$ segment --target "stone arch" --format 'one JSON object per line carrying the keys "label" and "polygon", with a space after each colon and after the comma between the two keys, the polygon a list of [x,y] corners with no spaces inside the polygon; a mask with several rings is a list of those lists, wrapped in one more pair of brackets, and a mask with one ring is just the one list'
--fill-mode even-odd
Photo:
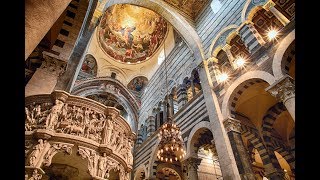
{"label": "stone arch", "polygon": [[106,92],[114,95],[121,101],[127,112],[131,115],[130,122],[127,122],[131,125],[132,131],[136,132],[138,128],[138,111],[139,105],[135,98],[133,96],[123,84],[119,81],[110,77],[99,77],[97,78],[91,78],[80,82],[74,86],[71,92],[72,95],[75,95],[83,97],[94,94],[102,94]]}
{"label": "stone arch", "polygon": [[[230,32],[237,29],[238,27],[238,25],[232,24],[234,25],[230,25],[221,30],[216,36],[212,42],[209,48],[209,52],[208,55],[210,58],[213,52],[213,49],[215,49],[215,46],[218,40],[224,33],[228,31]],[[220,43],[219,45],[221,45]]]}
{"label": "stone arch", "polygon": [[287,110],[283,104],[284,103],[279,102],[273,106],[267,111],[265,116],[263,117],[262,130],[262,136],[265,144],[268,149],[273,150],[277,152],[287,161],[290,166],[290,167],[293,171],[295,168],[295,158],[286,150],[289,148],[286,142],[285,143],[283,139],[274,139],[272,136],[272,132],[274,131],[274,127],[273,126],[279,115],[283,112]]}
{"label": "stone arch", "polygon": [[[275,154],[269,154],[268,151],[261,138],[259,135],[259,132],[255,128],[242,124],[241,127],[242,135],[247,139],[245,140],[249,141],[258,152],[262,160],[264,167],[266,167],[270,166],[270,165],[279,170],[281,169],[279,164],[276,159]],[[268,172],[266,173],[270,173],[272,172]]]}
{"label": "stone arch", "polygon": [[275,53],[272,64],[272,70],[274,75],[276,79],[279,79],[284,76],[284,75],[282,71],[282,60],[285,53],[287,49],[295,39],[295,29],[289,33],[281,42]]}
{"label": "stone arch", "polygon": [[279,147],[274,150],[281,155],[287,162],[289,164],[290,168],[294,173],[295,171],[295,159],[286,149],[282,147]]}
{"label": "stone arch", "polygon": [[109,7],[115,4],[130,4],[147,8],[157,13],[165,18],[175,29],[181,36],[185,41],[194,54],[196,60],[200,61],[205,60],[203,49],[202,45],[201,40],[194,28],[179,14],[170,6],[166,3],[160,0],[143,1],[127,0],[111,0],[106,3],[106,7],[105,8]]}
{"label": "stone arch", "polygon": [[223,118],[226,119],[227,117],[231,117],[231,112],[228,106],[231,100],[230,99],[231,96],[238,87],[246,81],[250,80],[251,79],[259,79],[264,81],[268,83],[268,84],[272,84],[275,82],[275,78],[270,73],[263,71],[249,71],[241,76],[232,83],[227,90],[223,99],[221,111],[222,111]]}
{"label": "stone arch", "polygon": [[173,170],[175,173],[176,174],[180,176],[180,178],[181,180],[183,176],[181,170],[182,169],[179,169],[175,166],[173,164],[167,163],[162,163],[158,165],[156,169],[157,171],[163,169],[163,168],[167,168]]}
{"label": "stone arch", "polygon": [[192,155],[191,145],[193,137],[194,137],[195,133],[199,130],[203,128],[209,129],[212,134],[214,133],[212,132],[210,126],[211,128],[211,123],[207,121],[203,121],[199,123],[194,126],[188,136],[187,147],[186,146],[187,150],[186,158],[187,158]]}
{"label": "stone arch", "polygon": [[212,52],[211,57],[217,57],[218,53],[222,50],[222,45],[218,45]]}
{"label": "stone arch", "polygon": [[262,5],[265,4],[266,0],[257,0],[259,1],[253,0],[247,0],[243,8],[241,15],[241,22],[243,23],[251,17],[259,10],[260,10]]}
{"label": "stone arch", "polygon": [[157,138],[152,150],[151,151],[149,159],[149,163],[148,166],[149,168],[147,172],[146,177],[150,178],[153,177],[153,173],[157,171],[154,170],[157,170],[153,168],[153,164],[154,164],[157,158],[157,153],[156,153],[158,149],[158,146],[160,142],[158,138]]}

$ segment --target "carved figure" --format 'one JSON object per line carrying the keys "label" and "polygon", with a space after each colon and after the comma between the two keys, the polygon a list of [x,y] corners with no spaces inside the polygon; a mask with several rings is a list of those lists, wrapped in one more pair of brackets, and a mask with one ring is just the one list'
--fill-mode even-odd
{"label": "carved figure", "polygon": [[100,177],[104,178],[106,171],[107,160],[106,153],[103,153],[102,157],[101,155],[98,162],[98,174],[96,174]]}
{"label": "carved figure", "polygon": [[102,144],[106,144],[110,142],[110,138],[113,128],[113,121],[111,116],[107,116],[106,120],[104,122],[102,133],[102,142],[103,140]]}
{"label": "carved figure", "polygon": [[66,133],[71,134],[69,133],[74,133],[78,135],[82,134],[84,133],[84,129],[83,128],[78,126],[74,124],[70,124],[65,127]]}
{"label": "carved figure", "polygon": [[31,152],[30,156],[29,161],[30,166],[36,166],[36,165],[38,161],[39,156],[44,147],[44,143],[42,139],[40,139],[38,140],[39,144],[35,145],[33,149],[35,149]]}
{"label": "carved figure", "polygon": [[61,110],[64,104],[61,100],[56,99],[55,101],[55,105],[54,106],[53,105],[50,113],[47,117],[46,120],[45,125],[47,128],[48,129],[53,129],[53,128],[56,124],[58,120],[59,115],[61,112]]}

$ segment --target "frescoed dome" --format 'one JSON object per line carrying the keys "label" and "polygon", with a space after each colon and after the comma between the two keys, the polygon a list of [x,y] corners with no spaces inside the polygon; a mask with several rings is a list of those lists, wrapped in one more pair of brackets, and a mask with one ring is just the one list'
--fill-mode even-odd
{"label": "frescoed dome", "polygon": [[101,20],[98,31],[99,33],[99,43],[106,54],[119,62],[131,64],[139,63],[147,60],[155,53],[165,37],[167,30],[167,23],[163,18],[153,11],[140,7],[127,4],[118,4],[112,6],[107,9]]}

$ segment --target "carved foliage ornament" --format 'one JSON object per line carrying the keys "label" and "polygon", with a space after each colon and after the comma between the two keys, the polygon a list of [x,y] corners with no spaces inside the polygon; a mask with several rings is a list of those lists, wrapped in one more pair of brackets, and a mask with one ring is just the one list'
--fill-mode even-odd
{"label": "carved foliage ornament", "polygon": [[229,119],[226,119],[223,123],[227,132],[233,131],[236,132],[241,133],[241,122],[238,120],[231,118],[227,118]]}
{"label": "carved foliage ornament", "polygon": [[78,152],[81,157],[88,160],[88,169],[89,173],[92,177],[107,178],[109,177],[109,173],[111,169],[112,170],[118,171],[122,166],[120,166],[120,164],[111,158],[109,157],[107,157],[106,153],[104,153],[101,155],[94,150],[82,147],[79,147]]}
{"label": "carved foliage ornament", "polygon": [[73,144],[59,143],[55,143],[53,144],[52,144],[50,149],[48,151],[44,157],[43,163],[45,166],[49,166],[51,163],[53,157],[56,153],[60,152],[64,152],[66,154],[70,155],[72,154],[72,150]]}
{"label": "carved foliage ornament", "polygon": [[268,89],[267,91],[269,92],[275,97],[284,103],[289,99],[295,97],[295,86],[294,81],[293,79],[289,77],[285,77],[285,78],[281,80],[276,84],[275,85],[270,87],[271,88],[266,88]]}

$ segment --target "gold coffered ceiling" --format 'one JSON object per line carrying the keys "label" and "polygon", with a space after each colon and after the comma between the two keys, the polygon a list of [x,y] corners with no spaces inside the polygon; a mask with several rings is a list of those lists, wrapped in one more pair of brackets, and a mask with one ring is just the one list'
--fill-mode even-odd
{"label": "gold coffered ceiling", "polygon": [[178,9],[185,13],[193,19],[195,19],[199,14],[204,7],[208,2],[208,0],[163,0]]}

